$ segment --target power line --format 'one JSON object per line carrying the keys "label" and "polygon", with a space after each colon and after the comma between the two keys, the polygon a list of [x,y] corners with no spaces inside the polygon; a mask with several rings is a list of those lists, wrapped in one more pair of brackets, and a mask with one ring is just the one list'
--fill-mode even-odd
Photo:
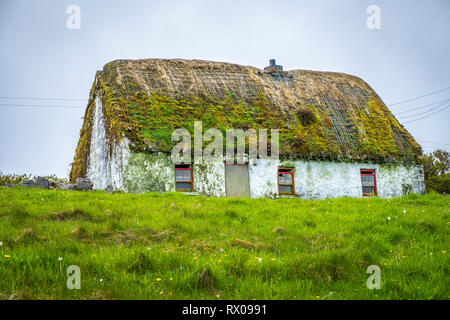
{"label": "power line", "polygon": [[450,144],[448,143],[439,142],[433,141],[422,140],[418,139],[418,141],[426,143],[428,143],[440,145],[446,145],[450,146]]}
{"label": "power line", "polygon": [[440,101],[439,101],[429,104],[425,105],[415,108],[400,112],[396,112],[396,115],[398,115],[406,113],[417,110],[431,106],[436,104],[440,104],[444,102],[450,101],[450,99],[445,99]]}
{"label": "power line", "polygon": [[450,89],[450,87],[446,87],[446,88],[441,89],[424,95],[416,97],[406,100],[391,104],[387,105],[389,106],[393,106],[396,105],[401,104],[412,101],[425,97],[441,92],[446,90]]}
{"label": "power line", "polygon": [[404,122],[405,123],[415,122],[426,118],[430,116],[440,112],[448,108],[449,106],[450,108],[450,105],[447,105],[447,106],[439,110],[425,116],[418,119],[416,119]]}
{"label": "power line", "polygon": [[0,99],[11,99],[30,100],[44,100],[61,101],[86,101],[89,99],[81,99],[63,98],[42,98],[24,97],[9,97],[3,96],[5,97],[0,97]]}
{"label": "power line", "polygon": [[402,116],[404,117],[400,117],[397,119],[402,119],[414,117],[429,113],[429,112],[434,110],[448,103],[444,102],[430,109],[420,113],[412,115]]}
{"label": "power line", "polygon": [[446,150],[450,150],[450,147],[446,146],[433,145],[419,144],[424,148],[431,149],[438,150],[436,149]]}
{"label": "power line", "polygon": [[429,143],[418,141],[423,145],[433,146],[442,147],[449,148],[450,146],[446,145],[444,145],[433,143]]}
{"label": "power line", "polygon": [[5,104],[1,103],[0,106],[19,107],[25,107],[44,108],[59,108],[63,109],[65,108],[72,109],[76,109],[85,108],[82,106],[70,106],[52,105],[36,105],[18,104]]}

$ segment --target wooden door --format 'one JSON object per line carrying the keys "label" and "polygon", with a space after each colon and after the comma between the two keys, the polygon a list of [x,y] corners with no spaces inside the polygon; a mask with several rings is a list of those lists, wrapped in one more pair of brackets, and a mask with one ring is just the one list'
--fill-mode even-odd
{"label": "wooden door", "polygon": [[225,175],[226,193],[227,197],[250,197],[250,190],[249,179],[248,164],[225,164]]}

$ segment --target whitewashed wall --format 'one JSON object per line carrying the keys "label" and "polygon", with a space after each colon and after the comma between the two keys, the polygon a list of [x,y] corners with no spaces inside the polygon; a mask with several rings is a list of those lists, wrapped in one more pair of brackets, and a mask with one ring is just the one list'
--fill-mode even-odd
{"label": "whitewashed wall", "polygon": [[106,139],[105,123],[102,102],[98,95],[95,100],[93,123],[90,145],[90,151],[88,155],[87,170],[86,176],[92,180],[94,189],[104,189],[110,186],[116,190],[124,190],[123,181],[123,174],[129,155],[129,141],[127,138],[123,138],[120,143],[115,145],[111,153],[110,154]]}
{"label": "whitewashed wall", "polygon": [[[362,163],[341,163],[321,161],[305,161],[301,160],[289,161],[259,159],[249,163],[249,173],[251,197],[277,197],[278,193],[277,176],[277,169],[281,166],[294,168],[295,193],[301,198],[314,199],[330,198],[346,196],[353,197],[362,197],[362,190],[360,174],[360,169],[376,169],[376,174],[378,197],[396,197],[405,195],[411,192],[420,194],[424,192],[424,182],[421,165],[393,165]],[[132,153],[128,161],[124,175],[124,182],[125,190],[129,192],[145,192],[152,191],[161,192],[174,191],[174,168],[169,154],[154,154]],[[193,169],[194,185],[194,191],[209,196],[226,196],[225,185],[225,167],[223,161],[216,161],[210,164],[194,165]]]}
{"label": "whitewashed wall", "polygon": [[[149,154],[132,152],[128,159],[123,176],[124,180],[123,184],[124,188],[127,192],[137,193],[153,191],[154,192],[164,192],[175,191],[174,165],[169,154],[161,153]],[[193,177],[194,191],[209,196],[225,196],[225,174],[223,161],[212,161],[207,164],[193,164]]]}
{"label": "whitewashed wall", "polygon": [[360,174],[360,169],[375,169],[377,185],[378,197],[396,197],[404,195],[410,192],[419,193],[424,193],[424,180],[421,165],[393,165],[362,163],[341,163],[322,161],[284,161],[259,159],[249,164],[251,197],[272,197],[277,195],[277,167],[282,166],[294,168],[294,176],[295,192],[302,198],[317,199],[347,196],[354,197],[362,197],[362,190]]}
{"label": "whitewashed wall", "polygon": [[206,164],[194,164],[193,169],[194,187],[194,191],[210,196],[222,197],[226,195],[225,184],[225,165],[223,161],[212,161]]}

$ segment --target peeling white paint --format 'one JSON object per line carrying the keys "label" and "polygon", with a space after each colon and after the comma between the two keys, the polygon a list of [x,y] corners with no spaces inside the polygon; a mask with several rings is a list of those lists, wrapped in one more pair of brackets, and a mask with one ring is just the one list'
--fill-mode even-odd
{"label": "peeling white paint", "polygon": [[424,179],[421,165],[394,165],[363,163],[356,163],[317,161],[305,161],[301,160],[289,161],[258,159],[249,165],[251,197],[272,197],[277,195],[277,169],[281,166],[294,168],[294,182],[295,192],[300,198],[315,199],[332,198],[345,196],[354,197],[362,197],[362,189],[360,173],[360,169],[375,169],[377,185],[378,197],[399,197],[411,192],[420,194],[424,193]]}
{"label": "peeling white paint", "polygon": [[97,96],[95,99],[95,104],[92,131],[90,145],[90,152],[88,158],[87,174],[86,175],[94,184],[93,189],[104,189],[110,185],[116,190],[123,190],[123,172],[129,156],[128,139],[124,138],[119,143],[114,145],[112,152],[110,153],[107,146],[105,124],[101,99]]}
{"label": "peeling white paint", "polygon": [[211,160],[204,164],[194,164],[193,169],[194,187],[194,191],[198,192],[205,195],[212,196],[221,197],[226,196],[225,181],[225,165],[224,161],[218,160]]}
{"label": "peeling white paint", "polygon": [[162,153],[158,154],[134,153],[132,152],[129,157],[127,164],[124,168],[124,190],[133,193],[139,193],[152,191],[155,192],[166,192],[175,191],[174,181],[175,181],[173,165],[170,155]]}
{"label": "peeling white paint", "polygon": [[[150,154],[142,153],[131,153],[124,172],[124,189],[128,192],[146,192],[150,191],[159,192],[166,192],[175,191],[175,186],[174,165],[169,154],[161,153]],[[225,166],[223,161],[212,161],[207,164],[194,164],[193,169],[193,179],[194,191],[209,196],[225,196],[225,174],[224,170]]]}

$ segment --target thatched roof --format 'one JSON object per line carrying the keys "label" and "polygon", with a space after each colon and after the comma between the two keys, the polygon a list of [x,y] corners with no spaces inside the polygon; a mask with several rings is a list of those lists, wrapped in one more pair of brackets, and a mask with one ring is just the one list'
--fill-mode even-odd
{"label": "thatched roof", "polygon": [[103,70],[98,72],[92,89],[75,161],[82,160],[88,147],[82,138],[88,139],[94,97],[99,94],[103,101],[111,142],[116,141],[125,135],[130,139],[137,150],[146,150],[148,144],[161,151],[171,151],[170,133],[176,128],[192,129],[193,120],[203,120],[203,130],[214,127],[224,130],[228,128],[280,128],[280,157],[325,159],[345,161],[415,162],[422,149],[408,132],[394,117],[380,98],[368,84],[358,77],[341,73],[298,70],[276,73],[268,73],[258,68],[233,64],[195,60],[180,60],[146,59],[142,60],[117,60],[106,64]]}

